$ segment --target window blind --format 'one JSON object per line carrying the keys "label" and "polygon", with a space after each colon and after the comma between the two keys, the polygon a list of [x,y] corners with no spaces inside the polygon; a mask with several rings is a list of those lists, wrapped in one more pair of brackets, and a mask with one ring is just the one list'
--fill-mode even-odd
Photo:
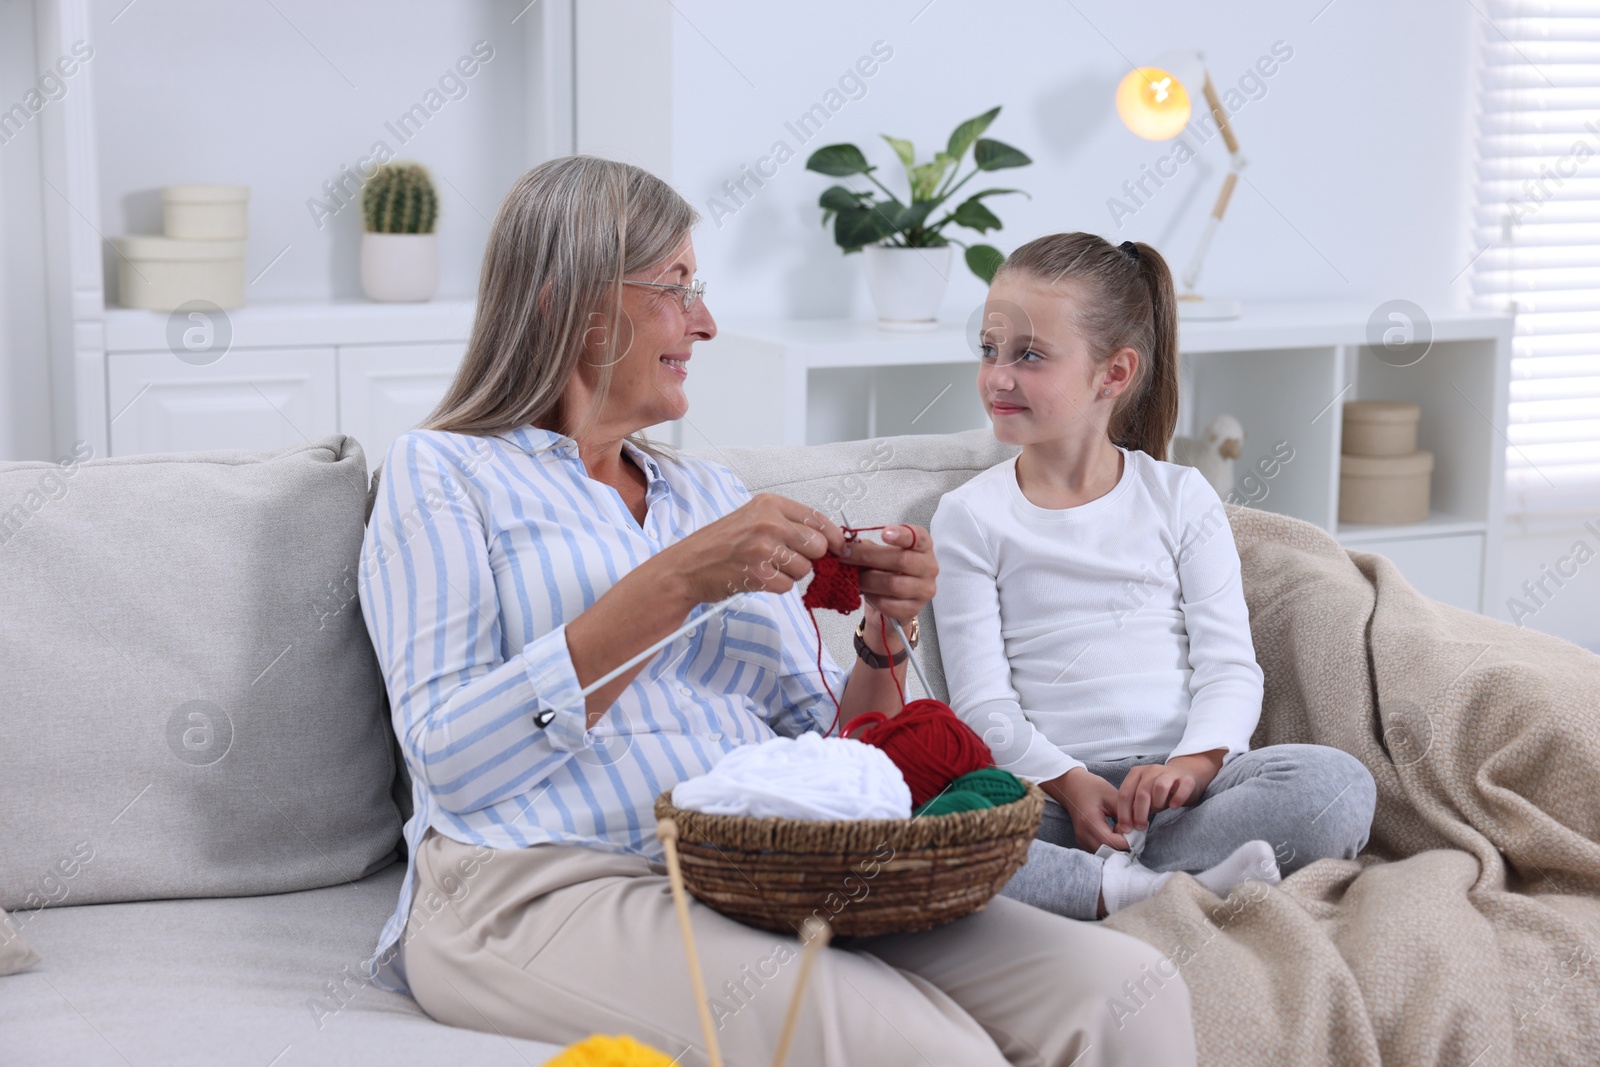
{"label": "window blind", "polygon": [[1532,532],[1567,525],[1573,517],[1600,515],[1600,0],[1501,0],[1489,4],[1483,28],[1475,216],[1475,247],[1481,250],[1472,264],[1473,301],[1479,309],[1514,312],[1505,504],[1510,531]]}

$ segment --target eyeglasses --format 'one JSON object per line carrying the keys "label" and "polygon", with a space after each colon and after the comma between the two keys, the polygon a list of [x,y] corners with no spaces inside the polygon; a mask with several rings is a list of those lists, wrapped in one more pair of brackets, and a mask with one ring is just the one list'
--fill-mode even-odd
{"label": "eyeglasses", "polygon": [[674,291],[681,294],[684,311],[691,309],[697,299],[702,298],[706,288],[706,282],[702,280],[695,280],[689,285],[682,285],[625,280],[621,284],[643,287],[649,287]]}

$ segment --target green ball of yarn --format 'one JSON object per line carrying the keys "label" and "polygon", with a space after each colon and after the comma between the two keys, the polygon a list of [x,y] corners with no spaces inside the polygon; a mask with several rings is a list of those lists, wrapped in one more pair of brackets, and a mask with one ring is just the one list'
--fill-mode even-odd
{"label": "green ball of yarn", "polygon": [[950,788],[914,810],[914,816],[937,816],[991,808],[995,806],[988,798],[977,792]]}
{"label": "green ball of yarn", "polygon": [[950,792],[963,791],[977,794],[988,800],[991,806],[998,807],[1018,801],[1026,795],[1026,789],[1022,781],[1008,771],[993,767],[979,769],[954,779],[949,786]]}

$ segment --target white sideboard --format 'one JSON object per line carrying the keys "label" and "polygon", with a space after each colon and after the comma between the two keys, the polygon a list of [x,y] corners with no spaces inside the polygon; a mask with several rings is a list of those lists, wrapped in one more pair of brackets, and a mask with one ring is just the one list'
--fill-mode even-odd
{"label": "white sideboard", "polygon": [[[1464,312],[1431,321],[1431,346],[1410,366],[1369,342],[1370,306],[1335,303],[1254,303],[1236,321],[1183,323],[1180,330],[1181,409],[1178,433],[1193,434],[1221,413],[1239,417],[1248,434],[1235,473],[1239,501],[1305,519],[1331,532],[1350,548],[1386,554],[1427,596],[1473,610],[1487,611],[1497,586],[1511,333],[1510,317]],[[726,321],[714,341],[698,346],[689,369],[690,414],[681,424],[679,442],[687,446],[817,443],[881,435],[948,432],[988,425],[975,393],[977,362],[962,324],[944,324],[923,334],[887,331],[868,321]],[[1348,525],[1337,521],[1343,401],[1361,399],[1406,400],[1422,406],[1418,446],[1435,454],[1430,516],[1422,523],[1399,525]]]}
{"label": "white sideboard", "polygon": [[[369,468],[380,462],[394,438],[423,419],[442,397],[459,364],[470,330],[474,306],[471,301],[437,301],[423,304],[387,305],[363,302],[253,305],[227,312],[216,324],[137,309],[106,310],[107,437],[110,455],[225,448],[275,449],[341,431],[356,438],[367,453]],[[206,347],[224,335],[230,337],[225,351]],[[184,329],[197,330],[192,346],[182,342]]]}

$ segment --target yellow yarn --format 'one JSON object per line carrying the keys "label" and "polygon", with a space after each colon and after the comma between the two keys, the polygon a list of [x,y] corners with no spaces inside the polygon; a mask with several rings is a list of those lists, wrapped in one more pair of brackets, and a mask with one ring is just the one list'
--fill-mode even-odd
{"label": "yellow yarn", "polygon": [[627,1035],[595,1035],[565,1049],[557,1056],[546,1063],[545,1067],[673,1067],[673,1061],[663,1053],[642,1044]]}

